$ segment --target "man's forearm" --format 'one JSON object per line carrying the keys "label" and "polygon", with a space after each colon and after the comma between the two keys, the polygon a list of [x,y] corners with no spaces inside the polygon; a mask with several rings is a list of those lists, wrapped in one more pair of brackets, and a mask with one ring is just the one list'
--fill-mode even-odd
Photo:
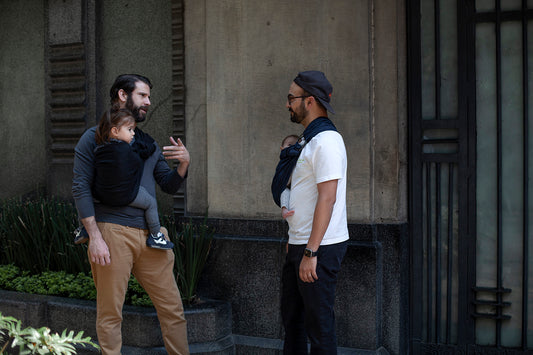
{"label": "man's forearm", "polygon": [[91,217],[82,218],[81,221],[89,235],[89,237],[93,240],[102,238],[102,236],[97,224],[94,216],[89,216]]}
{"label": "man's forearm", "polygon": [[337,180],[333,180],[318,184],[318,196],[313,218],[313,221],[311,234],[306,247],[314,251],[318,250],[320,245],[329,225],[336,200]]}
{"label": "man's forearm", "polygon": [[333,208],[333,204],[325,203],[326,202],[321,203],[317,202],[314,214],[311,234],[306,247],[314,251],[318,250],[327,229],[329,225],[331,219]]}
{"label": "man's forearm", "polygon": [[183,178],[187,177],[186,176],[189,165],[189,162],[182,162],[178,165],[177,170],[178,174]]}

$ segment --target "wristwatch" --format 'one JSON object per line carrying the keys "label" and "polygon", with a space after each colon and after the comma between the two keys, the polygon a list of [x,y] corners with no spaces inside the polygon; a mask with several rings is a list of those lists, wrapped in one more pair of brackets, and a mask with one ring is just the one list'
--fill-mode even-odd
{"label": "wristwatch", "polygon": [[317,251],[314,251],[308,248],[305,248],[304,252],[304,256],[309,257],[316,257],[318,253]]}

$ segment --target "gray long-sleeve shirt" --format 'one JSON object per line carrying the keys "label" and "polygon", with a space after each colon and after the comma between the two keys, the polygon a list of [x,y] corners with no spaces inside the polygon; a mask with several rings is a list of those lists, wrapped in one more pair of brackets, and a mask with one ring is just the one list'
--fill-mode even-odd
{"label": "gray long-sleeve shirt", "polygon": [[[130,227],[147,229],[144,213],[144,210],[127,206],[106,206],[94,200],[91,191],[95,174],[94,151],[96,147],[95,134],[96,126],[88,130],[83,134],[75,148],[72,191],[78,213],[80,219],[95,216],[96,222],[108,222]],[[172,194],[178,190],[184,180],[175,170],[169,167],[160,149],[156,143],[156,150],[149,158],[145,160],[142,178],[140,184],[155,198],[156,193],[155,184],[159,185],[164,192]]]}

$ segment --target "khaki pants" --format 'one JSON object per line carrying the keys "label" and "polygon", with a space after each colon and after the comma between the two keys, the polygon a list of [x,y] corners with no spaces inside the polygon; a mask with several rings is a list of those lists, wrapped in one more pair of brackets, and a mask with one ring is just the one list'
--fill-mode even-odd
{"label": "khaki pants", "polygon": [[[122,318],[122,309],[130,275],[132,273],[150,297],[156,309],[161,328],[163,338],[168,354],[176,354],[185,355],[189,354],[187,339],[187,331],[182,302],[173,272],[174,254],[172,250],[162,250],[146,247],[147,230],[122,226],[111,223],[97,223],[110,252],[111,264],[104,266],[90,263],[97,292],[97,314],[96,327],[99,344],[104,355],[120,355],[122,344],[121,328]],[[166,235],[167,231],[162,227],[162,232]]]}

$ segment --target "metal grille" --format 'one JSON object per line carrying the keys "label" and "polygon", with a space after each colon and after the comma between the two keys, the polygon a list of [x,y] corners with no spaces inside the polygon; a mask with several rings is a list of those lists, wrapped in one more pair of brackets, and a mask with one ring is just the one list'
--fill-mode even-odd
{"label": "metal grille", "polygon": [[423,298],[424,312],[426,316],[423,339],[427,342],[454,344],[457,340],[457,306],[458,284],[457,272],[458,260],[458,236],[457,173],[457,163],[433,162],[429,161],[424,163],[423,189],[424,207],[425,212],[423,238],[424,259],[423,278]]}
{"label": "metal grille", "polygon": [[[186,144],[185,135],[185,89],[184,48],[184,31],[183,4],[183,0],[173,0],[171,4],[172,8],[172,100],[173,128],[173,136],[181,138],[184,144]],[[183,216],[186,212],[186,184],[184,184],[174,196],[173,210],[175,215]]]}
{"label": "metal grille", "polygon": [[533,47],[533,1],[529,0],[436,0],[430,1],[412,0],[407,2],[408,10],[409,143],[410,151],[410,217],[411,241],[410,352],[415,353],[526,353],[533,348],[533,315],[529,314],[533,279],[530,275],[532,250],[529,223],[531,212],[529,151],[531,150],[529,117],[531,97],[529,83],[533,77],[533,60],[528,56]]}
{"label": "metal grille", "polygon": [[72,164],[74,155],[74,148],[79,138],[85,130],[86,106],[85,48],[82,43],[63,45],[51,45],[49,51],[50,100],[49,102],[50,112],[51,164]]}
{"label": "metal grille", "polygon": [[[477,73],[476,88],[476,99],[478,106],[476,113],[476,124],[479,132],[486,132],[493,135],[493,149],[485,149],[486,139],[484,134],[477,134],[477,178],[478,198],[476,233],[477,237],[476,284],[472,289],[475,295],[473,315],[476,319],[476,343],[499,347],[514,347],[525,350],[532,346],[533,339],[528,341],[529,317],[528,303],[529,283],[529,152],[529,93],[528,82],[529,64],[528,23],[532,19],[533,12],[528,7],[528,1],[506,2],[500,0],[492,2],[477,2],[474,18],[476,49],[475,57]],[[490,213],[494,218],[493,228],[487,232],[485,215]],[[493,101],[493,115],[487,113],[483,103],[488,100]],[[481,76],[487,63],[494,69],[488,78]],[[486,207],[481,203],[493,195],[494,207]],[[480,190],[492,183],[494,191],[482,195]],[[496,250],[487,257],[479,251],[485,251],[490,245]],[[483,167],[490,163],[490,159],[494,159],[494,168],[489,172]],[[491,273],[486,271],[488,262],[481,259],[486,257],[492,264]],[[491,158],[484,158],[491,151]],[[491,131],[485,127],[495,126]]]}

